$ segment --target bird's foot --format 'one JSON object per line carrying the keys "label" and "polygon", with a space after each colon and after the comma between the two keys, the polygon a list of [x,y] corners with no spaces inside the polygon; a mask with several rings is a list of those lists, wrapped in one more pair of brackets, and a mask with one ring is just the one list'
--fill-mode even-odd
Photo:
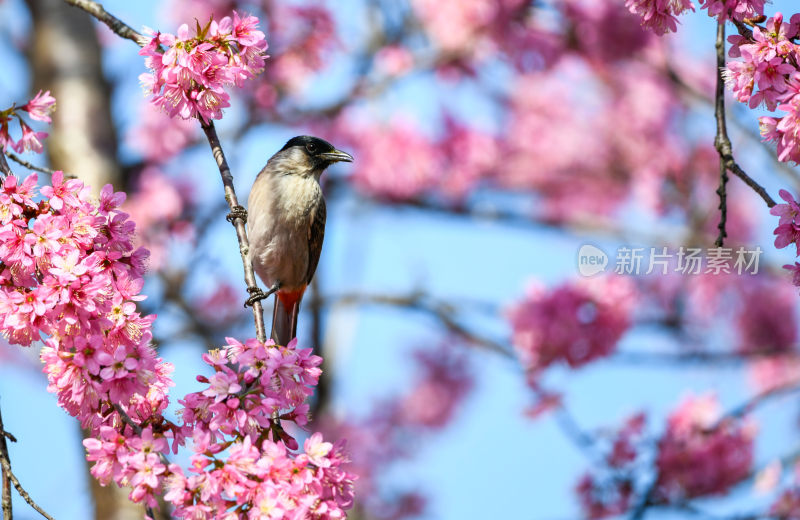
{"label": "bird's foot", "polygon": [[247,291],[251,296],[245,301],[244,306],[246,307],[250,306],[251,308],[255,303],[267,298],[279,289],[279,284],[275,283],[267,292],[262,291],[261,289],[256,286],[247,287]]}
{"label": "bird's foot", "polygon": [[232,208],[230,212],[226,216],[226,220],[231,223],[235,224],[236,219],[240,219],[246,223],[248,214],[246,209],[242,205],[237,205]]}

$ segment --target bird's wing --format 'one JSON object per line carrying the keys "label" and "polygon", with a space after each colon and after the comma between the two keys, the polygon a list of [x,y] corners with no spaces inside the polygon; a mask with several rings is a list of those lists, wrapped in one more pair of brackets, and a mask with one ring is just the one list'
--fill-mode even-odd
{"label": "bird's wing", "polygon": [[319,260],[324,238],[326,218],[326,207],[325,200],[321,198],[314,213],[311,224],[309,228],[308,241],[308,267],[306,279],[306,283],[310,283],[315,273]]}

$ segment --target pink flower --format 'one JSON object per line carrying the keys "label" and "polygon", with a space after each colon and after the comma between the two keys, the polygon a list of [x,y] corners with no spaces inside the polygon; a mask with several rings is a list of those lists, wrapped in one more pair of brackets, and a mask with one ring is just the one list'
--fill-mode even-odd
{"label": "pink flower", "polygon": [[792,273],[792,285],[800,287],[800,262],[795,262],[794,265],[789,264],[781,266],[785,269],[788,270]]}
{"label": "pink flower", "polygon": [[304,451],[307,456],[309,461],[319,467],[328,467],[332,464],[327,458],[334,444],[327,442],[323,442],[321,433],[316,432],[304,442]]}
{"label": "pink flower", "polygon": [[51,261],[53,266],[49,270],[57,279],[59,284],[67,284],[74,281],[87,272],[86,266],[81,264],[79,259],[80,257],[78,250],[73,250],[63,255],[54,256]]}
{"label": "pink flower", "polygon": [[214,398],[215,402],[219,402],[225,399],[230,395],[235,394],[240,391],[242,387],[238,384],[238,380],[236,374],[228,373],[224,372],[218,372],[209,379],[210,387],[202,393],[205,395]]}
{"label": "pink flower", "polygon": [[747,477],[750,473],[753,462],[753,441],[756,433],[752,423],[735,419],[722,419],[718,401],[713,395],[686,398],[669,417],[667,429],[659,441],[657,458],[658,476],[656,494],[662,499],[672,501],[707,495],[725,494],[731,487]]}
{"label": "pink flower", "polygon": [[405,47],[397,45],[392,45],[381,48],[376,54],[375,59],[377,68],[387,75],[392,76],[399,76],[404,74],[412,68],[414,63],[414,58],[412,53]]}
{"label": "pink flower", "polygon": [[14,147],[15,141],[10,137],[9,132],[8,123],[8,119],[0,118],[0,151],[5,151],[9,146]]}
{"label": "pink flower", "polygon": [[695,10],[690,0],[626,0],[625,5],[631,12],[640,16],[642,20],[642,26],[651,29],[657,34],[661,35],[670,32],[675,32],[677,29],[677,16],[687,9]]}
{"label": "pink flower", "polygon": [[134,146],[149,162],[163,162],[173,157],[188,145],[195,134],[196,126],[192,122],[177,118],[171,118],[164,112],[156,109],[150,104],[142,104],[136,124],[131,130],[128,135]]}
{"label": "pink flower", "polygon": [[48,134],[44,132],[35,132],[26,124],[20,120],[20,124],[23,134],[21,139],[16,143],[12,145],[12,146],[17,153],[22,153],[29,150],[37,153],[41,153],[43,149],[41,142]]}
{"label": "pink flower", "polygon": [[797,345],[797,320],[794,313],[797,301],[797,290],[785,282],[782,277],[747,277],[740,282],[740,308],[735,318],[739,341],[737,350],[745,354],[762,354],[775,355],[792,353]]}
{"label": "pink flower", "polygon": [[[256,47],[262,50],[266,50],[265,36],[263,32],[257,29],[259,22],[257,18],[253,16],[247,15],[241,18],[235,10],[233,13],[233,27],[231,33],[232,38],[243,47]],[[220,31],[224,33],[227,32],[221,27],[231,19],[227,17],[222,19],[220,26]]]}
{"label": "pink flower", "polygon": [[579,481],[575,489],[584,515],[590,519],[599,519],[611,516],[618,516],[629,510],[633,495],[633,485],[631,481],[615,479],[610,482],[600,482],[594,475],[586,473]]}
{"label": "pink flower", "polygon": [[791,194],[785,190],[780,190],[779,194],[786,202],[786,204],[779,204],[770,209],[771,214],[780,217],[779,224],[774,231],[776,238],[774,244],[776,248],[780,249],[786,247],[791,244],[795,244],[797,253],[800,256],[800,243],[797,242],[800,237],[800,222],[797,218],[800,211],[800,207]]}
{"label": "pink flower", "polygon": [[753,93],[756,69],[752,63],[743,61],[729,61],[727,67],[723,72],[723,77],[727,87],[731,90],[738,101],[743,102],[748,102]]}
{"label": "pink flower", "polygon": [[397,420],[410,427],[418,427],[434,429],[443,427],[450,422],[472,386],[473,380],[465,359],[451,349],[441,347],[431,351],[420,350],[413,353],[420,375],[413,388],[399,403]]}
{"label": "pink flower", "polygon": [[779,204],[770,209],[770,215],[779,216],[779,225],[791,223],[795,221],[800,214],[800,206],[798,203],[788,191],[781,189],[779,192],[779,196],[786,201],[786,204]]}
{"label": "pink flower", "polygon": [[50,95],[49,90],[44,93],[40,90],[34,98],[20,108],[20,109],[28,112],[33,119],[49,123],[51,123],[50,115],[55,109],[56,99]]}
{"label": "pink flower", "polygon": [[796,487],[786,490],[780,494],[770,508],[768,513],[769,517],[788,520],[800,517],[800,488]]}
{"label": "pink flower", "polygon": [[566,284],[549,291],[537,286],[532,286],[525,301],[514,306],[509,313],[512,330],[512,340],[524,367],[535,373],[558,361],[566,362],[571,368],[577,368],[594,360],[611,354],[622,336],[630,326],[633,303],[635,299],[633,288],[628,279],[620,277],[607,277],[579,283]]}
{"label": "pink flower", "polygon": [[753,18],[759,15],[763,15],[764,7],[766,0],[699,0],[701,9],[708,9],[708,15],[717,17],[724,20],[730,18],[741,21],[747,18]]}
{"label": "pink flower", "polygon": [[748,380],[752,386],[756,388],[759,392],[767,392],[783,386],[800,383],[800,357],[793,353],[782,355],[767,356],[762,359],[756,359],[748,364]]}
{"label": "pink flower", "polygon": [[[229,106],[229,96],[223,87],[235,84],[240,87],[243,81],[254,77],[263,70],[264,60],[263,54],[267,47],[264,34],[256,29],[259,20],[251,16],[240,18],[234,11],[234,21],[227,16],[218,23],[212,20],[206,33],[192,35],[186,23],[180,26],[176,35],[156,33],[140,51],[140,55],[145,56],[145,63],[152,73],[140,75],[141,82],[152,95],[151,102],[166,111],[171,118],[177,116],[186,119],[199,115],[204,121],[222,118],[222,109]],[[159,44],[168,47],[163,54],[159,51]]]}

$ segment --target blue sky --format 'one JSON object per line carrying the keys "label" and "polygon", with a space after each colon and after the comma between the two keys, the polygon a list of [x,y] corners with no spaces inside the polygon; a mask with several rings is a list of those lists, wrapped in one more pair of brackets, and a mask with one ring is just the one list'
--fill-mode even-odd
{"label": "blue sky", "polygon": [[[619,244],[589,236],[574,236],[543,229],[517,227],[385,209],[376,204],[358,205],[348,201],[331,206],[320,274],[330,293],[359,288],[378,293],[406,292],[423,282],[442,300],[467,298],[494,303],[501,307],[521,297],[532,277],[551,285],[575,276],[577,248],[588,241],[613,252]],[[431,497],[430,518],[448,520],[487,518],[565,519],[578,516],[572,488],[588,463],[549,418],[531,422],[522,412],[531,399],[519,369],[507,361],[479,351],[472,359],[479,383],[452,424],[441,434],[421,442],[418,458],[401,464],[389,475],[392,482],[422,489]],[[86,519],[89,506],[77,423],[58,408],[39,370],[32,350],[32,369],[0,365],[0,403],[6,428],[21,440],[10,448],[15,471],[30,494],[59,520]],[[438,330],[424,317],[392,309],[371,308],[328,316],[335,332],[332,356],[337,379],[334,409],[357,416],[369,410],[374,397],[405,391],[413,380],[409,351],[419,346],[438,344]],[[556,370],[548,380],[565,391],[568,406],[586,428],[612,425],[643,407],[653,412],[652,431],[658,431],[660,419],[686,391],[718,390],[726,408],[739,402],[749,394],[738,369],[634,367],[602,361],[574,374]],[[240,200],[246,200],[250,183],[273,150],[303,129],[261,129],[255,130],[239,143],[223,143],[233,168]],[[136,76],[144,69],[131,42],[122,42],[112,47],[106,69],[119,85],[113,100],[124,124],[132,121],[141,93]],[[193,375],[201,368],[199,347],[181,343],[163,350],[163,356],[176,365],[174,399],[197,388]],[[24,62],[14,53],[0,46],[0,63],[8,73],[0,76],[0,108],[26,98],[28,82]],[[715,25],[703,13],[683,17],[679,37],[686,49],[711,58]],[[146,25],[174,29],[152,10],[157,1],[105,1],[106,8],[136,28]],[[759,464],[769,460],[778,447],[790,445],[792,416],[773,413],[757,452]],[[190,155],[189,164],[206,182],[198,183],[203,192],[222,194],[208,151],[200,150]],[[219,226],[219,247],[213,253],[239,281],[241,268],[230,228]],[[393,100],[410,107],[423,120],[430,107],[417,101],[428,87],[422,83],[392,93]],[[0,30],[25,34],[14,22],[21,14],[20,0],[0,1]],[[657,344],[660,339],[642,332],[626,337],[622,348],[641,349]],[[744,160],[761,179],[767,176],[757,153]],[[36,518],[37,514],[17,499],[14,508],[19,519]],[[474,97],[461,91],[450,103],[467,106]],[[488,110],[478,110],[480,124],[493,124]],[[768,250],[771,242],[766,218],[762,246]],[[346,82],[346,69],[338,68],[334,75]],[[776,1],[770,12],[789,3]],[[703,114],[710,130],[712,113]],[[778,184],[766,182],[774,195]],[[227,116],[237,117],[234,106]]]}

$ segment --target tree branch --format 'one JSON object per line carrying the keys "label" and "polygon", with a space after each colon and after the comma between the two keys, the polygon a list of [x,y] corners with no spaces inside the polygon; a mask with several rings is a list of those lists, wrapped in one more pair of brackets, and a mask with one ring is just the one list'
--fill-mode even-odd
{"label": "tree branch", "polygon": [[445,302],[435,300],[421,292],[413,292],[407,295],[389,295],[354,293],[346,294],[335,299],[335,304],[344,305],[374,304],[379,305],[389,305],[423,312],[437,319],[451,333],[471,344],[498,354],[507,359],[516,360],[516,355],[505,345],[488,337],[480,336],[462,325],[455,317],[456,312],[453,306]]}
{"label": "tree branch", "polygon": [[90,0],[63,0],[70,5],[76,7],[85,11],[107,26],[115,33],[123,38],[131,40],[141,47],[145,45],[149,38],[136,31],[120,20],[106,11],[100,3]]}
{"label": "tree branch", "polygon": [[[221,175],[225,193],[225,198],[232,212],[237,208],[241,208],[236,195],[232,176],[212,120],[207,123],[201,121],[201,125],[205,133]],[[244,277],[248,288],[257,286],[254,270],[248,257],[249,249],[249,243],[245,228],[245,222],[241,217],[237,216],[231,219],[236,231],[244,272]],[[266,342],[266,332],[261,302],[257,301],[252,305],[258,340]]]}
{"label": "tree branch", "polygon": [[[5,152],[5,156],[24,167],[34,171],[51,175],[56,171],[54,170],[38,166],[37,166],[29,162],[10,152]],[[4,161],[4,159],[0,160],[0,161]]]}
{"label": "tree branch", "polygon": [[[722,73],[726,66],[725,57],[725,21],[723,20],[718,23],[716,42],[717,70],[717,80],[715,96],[715,114],[717,129],[715,140],[715,146],[720,157],[720,168],[731,172],[742,180],[762,198],[770,208],[776,205],[774,201],[762,186],[754,180],[735,162],[732,151],[732,146],[727,131],[724,99],[725,87]],[[724,232],[724,222],[720,222],[720,238]],[[723,181],[728,182],[724,173],[721,177],[721,190]],[[722,207],[722,194],[720,205]]]}
{"label": "tree branch", "polygon": [[4,520],[12,520],[13,516],[12,511],[10,488],[12,484],[23,499],[35,510],[48,520],[54,519],[42,509],[30,496],[22,486],[17,478],[12,471],[6,441],[6,435],[11,440],[15,441],[12,435],[5,432],[2,420],[2,416],[0,413],[0,432],[4,432],[0,437],[0,464],[2,471],[2,511]]}
{"label": "tree branch", "polygon": [[718,208],[720,211],[720,221],[718,225],[718,235],[714,246],[721,248],[724,244],[724,240],[727,236],[726,228],[727,216],[727,184],[729,180],[726,167],[722,160],[720,162],[720,183],[716,192],[719,197],[720,201]]}
{"label": "tree branch", "polygon": [[[13,516],[11,497],[11,474],[10,465],[6,464],[9,458],[6,439],[5,435],[0,435],[0,461],[3,462],[2,467],[2,471],[0,471],[0,476],[2,479],[0,486],[2,486],[1,499],[1,505],[3,516],[3,520],[12,520]],[[2,416],[0,412],[0,431],[5,432],[2,420]]]}
{"label": "tree branch", "polygon": [[0,153],[0,172],[4,176],[8,175],[12,175],[13,173],[8,164],[3,153]]}

